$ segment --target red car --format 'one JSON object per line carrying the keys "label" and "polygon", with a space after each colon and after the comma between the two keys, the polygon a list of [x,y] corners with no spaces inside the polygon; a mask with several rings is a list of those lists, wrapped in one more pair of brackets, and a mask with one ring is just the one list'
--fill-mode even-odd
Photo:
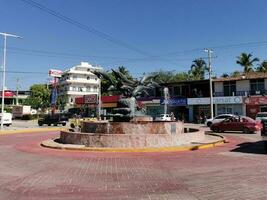
{"label": "red car", "polygon": [[261,122],[256,121],[248,117],[242,116],[237,116],[229,118],[228,118],[222,121],[211,125],[210,129],[214,132],[234,131],[242,131],[245,133],[253,133],[254,131],[258,131],[262,129],[262,125]]}

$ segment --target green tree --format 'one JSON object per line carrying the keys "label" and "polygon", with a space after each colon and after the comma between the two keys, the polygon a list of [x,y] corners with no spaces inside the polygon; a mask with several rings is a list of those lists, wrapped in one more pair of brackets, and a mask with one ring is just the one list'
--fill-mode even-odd
{"label": "green tree", "polygon": [[161,71],[153,72],[153,73],[158,75],[155,80],[156,81],[160,83],[163,83],[176,82],[189,80],[190,77],[189,77],[188,73],[183,72],[179,72],[175,73],[174,69],[173,71],[169,71],[159,70]]}
{"label": "green tree", "polygon": [[30,87],[30,93],[31,93],[29,97],[27,98],[25,103],[35,109],[40,109],[44,110],[50,106],[50,93],[49,89],[48,89],[46,84],[35,84]]}
{"label": "green tree", "polygon": [[175,74],[173,78],[175,82],[184,81],[190,80],[190,77],[188,73],[184,72],[179,72]]}
{"label": "green tree", "polygon": [[163,83],[174,82],[174,75],[175,77],[174,71],[168,71],[160,70],[156,72],[153,72],[153,74],[157,74],[158,75],[155,79],[155,81],[160,82],[158,83]]}
{"label": "green tree", "polygon": [[258,72],[265,72],[266,74],[267,70],[267,61],[266,60],[264,61],[258,65],[257,69],[255,70]]}
{"label": "green tree", "polygon": [[[101,81],[101,94],[104,95],[110,95],[110,94],[114,95],[121,94],[117,91],[109,91],[110,87],[110,83],[107,80],[103,79]],[[119,66],[117,70],[124,75],[127,79],[132,80],[133,80],[133,77],[127,69],[123,66]],[[115,83],[115,87],[117,85],[117,81],[116,79],[113,71],[109,71],[111,72],[107,72],[108,76],[111,78],[113,83]]]}
{"label": "green tree", "polygon": [[123,66],[119,66],[118,69],[118,71],[122,73],[124,75],[126,75],[124,76],[131,80],[133,80],[133,77],[127,69]]}
{"label": "green tree", "polygon": [[65,107],[67,102],[67,95],[65,94],[63,95],[58,96],[57,101],[57,106],[60,110],[64,110]]}
{"label": "green tree", "polygon": [[243,72],[237,71],[235,71],[231,73],[230,76],[231,77],[237,77],[243,74],[241,73]]}
{"label": "green tree", "polygon": [[236,63],[240,65],[244,68],[244,73],[252,72],[253,71],[253,67],[254,63],[259,61],[259,59],[257,57],[252,59],[253,55],[249,53],[250,54],[245,53],[241,53],[241,55],[237,57]]}
{"label": "green tree", "polygon": [[205,71],[208,70],[206,62],[203,59],[199,58],[201,59],[196,59],[194,60],[192,66],[191,64],[191,69],[189,71],[190,79],[193,80],[204,80],[205,78]]}
{"label": "green tree", "polygon": [[223,78],[228,78],[229,76],[229,74],[225,73],[224,73],[220,76]]}

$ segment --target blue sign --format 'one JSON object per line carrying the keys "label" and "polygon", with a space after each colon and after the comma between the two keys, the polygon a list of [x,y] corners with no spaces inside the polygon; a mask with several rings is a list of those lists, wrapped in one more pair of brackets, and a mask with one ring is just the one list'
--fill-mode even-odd
{"label": "blue sign", "polygon": [[51,92],[51,104],[56,104],[57,100],[57,89],[55,88],[53,88]]}
{"label": "blue sign", "polygon": [[174,106],[187,106],[187,99],[185,98],[171,98],[166,100],[162,98],[161,100],[160,98],[160,103],[161,105],[165,105],[165,101],[167,105]]}

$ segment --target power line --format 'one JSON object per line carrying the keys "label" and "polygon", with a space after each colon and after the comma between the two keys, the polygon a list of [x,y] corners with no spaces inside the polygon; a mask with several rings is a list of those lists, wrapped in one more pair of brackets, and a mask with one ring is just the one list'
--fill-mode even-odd
{"label": "power line", "polygon": [[[5,71],[5,73],[18,74],[42,74],[40,75],[47,74],[45,75],[49,74],[46,72],[39,72],[25,71],[13,71],[7,70],[9,71]],[[1,73],[3,73],[2,69],[0,72]]]}
{"label": "power line", "polygon": [[134,58],[118,57],[107,56],[91,55],[74,54],[73,53],[59,52],[49,51],[34,49],[28,49],[13,47],[9,47],[8,50],[22,52],[24,53],[25,52],[40,54],[45,55],[51,55],[49,54],[60,56],[78,57],[93,57],[97,58],[114,59],[132,59]]}
{"label": "power line", "polygon": [[61,14],[60,13],[48,8],[43,5],[32,0],[20,0],[23,2],[33,7],[37,8],[42,11],[54,16],[66,22],[83,30],[93,34],[112,43],[117,45],[128,49],[136,52],[143,55],[147,56],[151,56],[150,54],[132,45],[126,43],[111,36],[92,27],[90,27],[87,25],[85,25],[71,18]]}

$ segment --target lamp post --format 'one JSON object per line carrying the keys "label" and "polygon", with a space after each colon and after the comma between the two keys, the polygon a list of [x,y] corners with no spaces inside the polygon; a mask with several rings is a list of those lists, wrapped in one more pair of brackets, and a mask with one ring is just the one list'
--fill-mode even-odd
{"label": "lamp post", "polygon": [[6,75],[5,77],[6,63],[6,49],[7,41],[7,37],[11,37],[20,38],[22,37],[16,35],[0,32],[0,36],[1,34],[4,38],[4,43],[3,60],[3,73],[2,90],[2,100],[1,111],[2,115],[1,120],[1,130],[3,129],[4,113],[4,102],[5,86],[5,81]]}
{"label": "lamp post", "polygon": [[212,80],[211,73],[212,75],[211,62],[211,53],[213,53],[213,50],[209,49],[204,49],[204,51],[208,53],[208,64],[209,76],[210,92],[210,108],[211,118],[215,117],[214,116],[213,109],[213,93],[212,84]]}

